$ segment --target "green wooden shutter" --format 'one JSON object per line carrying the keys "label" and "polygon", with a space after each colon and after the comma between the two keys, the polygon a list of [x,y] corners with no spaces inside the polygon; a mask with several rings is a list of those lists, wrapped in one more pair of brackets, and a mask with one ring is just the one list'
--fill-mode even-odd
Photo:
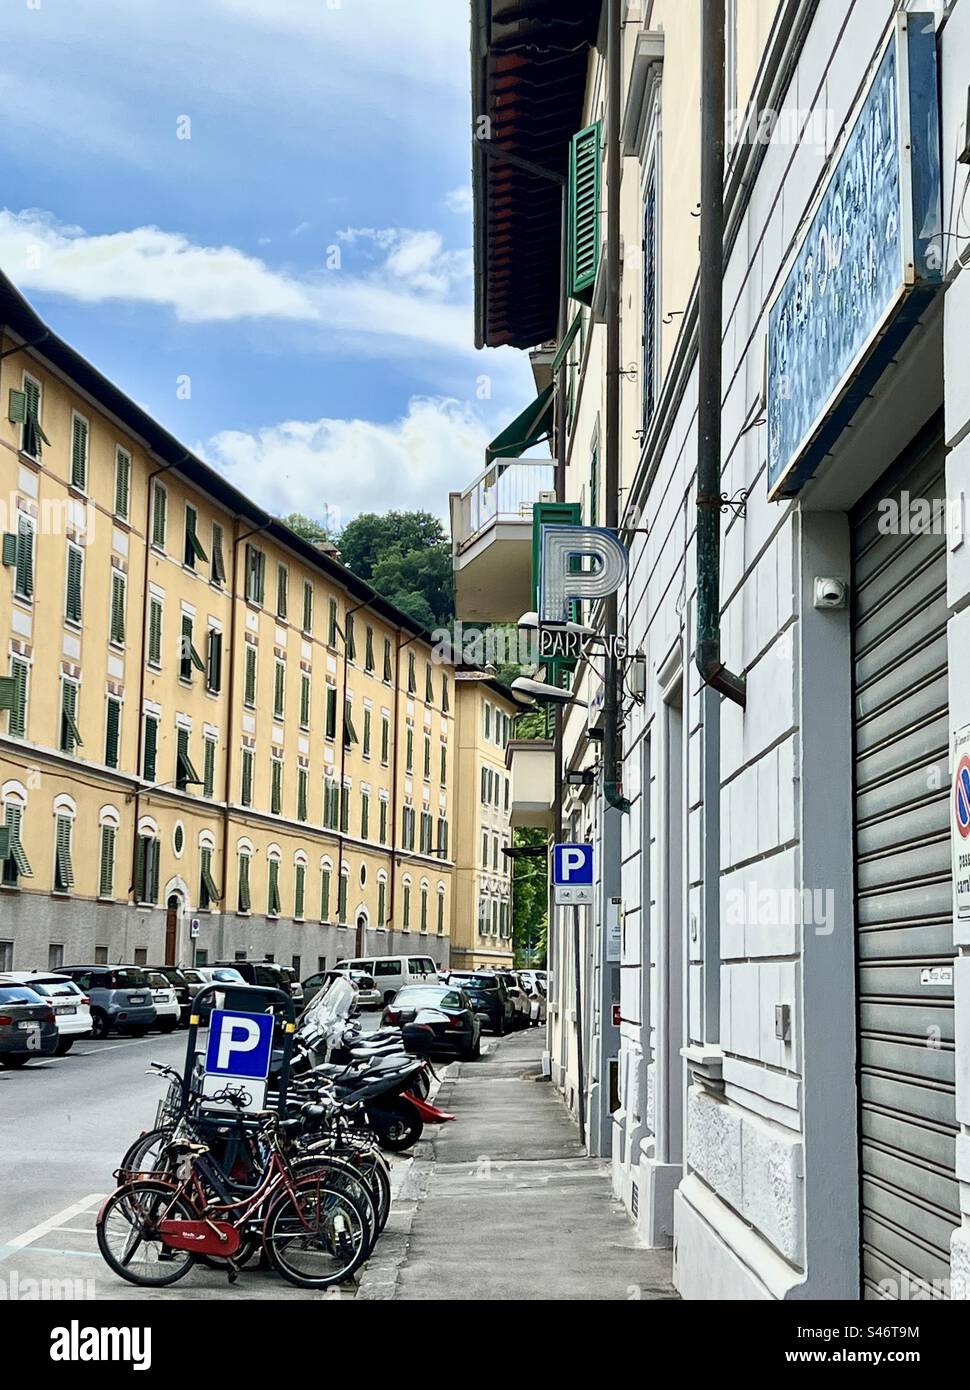
{"label": "green wooden shutter", "polygon": [[204,563],[208,562],[208,557],[198,537],[197,530],[198,517],[196,509],[186,504],[185,515],[185,536],[184,561],[187,566],[194,568],[196,560]]}
{"label": "green wooden shutter", "polygon": [[242,913],[248,913],[251,909],[250,878],[250,856],[242,852],[238,858],[238,911]]}
{"label": "green wooden shutter", "polygon": [[279,862],[274,859],[269,861],[268,868],[268,888],[267,915],[273,917],[280,916],[279,871]]}
{"label": "green wooden shutter", "polygon": [[127,520],[129,516],[130,496],[130,481],[131,459],[129,454],[119,447],[116,451],[115,495],[115,513],[119,518]]}
{"label": "green wooden shutter", "polygon": [[274,691],[274,717],[281,720],[284,716],[285,696],[285,664],[277,659],[275,666]]}
{"label": "green wooden shutter", "polygon": [[283,765],[281,759],[273,758],[271,762],[271,812],[277,815],[281,814],[282,804],[282,775]]}
{"label": "green wooden shutter", "polygon": [[334,740],[336,732],[336,707],[337,693],[335,687],[328,684],[326,691],[326,708],[325,731],[327,740]]}
{"label": "green wooden shutter", "polygon": [[117,645],[123,645],[125,640],[126,582],[124,576],[113,570],[112,575],[111,610],[110,619],[110,641]]}
{"label": "green wooden shutter", "polygon": [[80,736],[77,723],[77,701],[78,687],[73,681],[65,680],[62,683],[61,738],[61,750],[70,753],[74,751],[76,746],[83,746],[83,741]]}
{"label": "green wooden shutter", "polygon": [[312,632],[313,614],[313,586],[311,581],[305,581],[303,587],[303,619],[302,626],[304,632],[308,633]]}
{"label": "green wooden shutter", "polygon": [[392,664],[392,656],[391,643],[390,639],[384,638],[384,647],[383,680],[387,683],[391,683],[393,679]]}
{"label": "green wooden shutter", "polygon": [[83,490],[86,485],[88,444],[88,425],[80,416],[74,414],[72,421],[71,479],[73,487]]}
{"label": "green wooden shutter", "polygon": [[21,738],[26,737],[26,727],[28,663],[15,658],[11,662],[11,676],[13,683],[13,698],[9,716],[8,731],[11,736]]}
{"label": "green wooden shutter", "polygon": [[344,747],[349,748],[355,743],[359,741],[357,733],[354,725],[352,713],[352,702],[350,697],[345,697],[344,724]]}
{"label": "green wooden shutter", "polygon": [[205,738],[204,744],[203,795],[210,800],[214,795],[214,780],[216,740],[211,738]]}
{"label": "green wooden shutter", "polygon": [[587,304],[591,303],[600,255],[601,225],[600,123],[596,122],[575,134],[570,145],[568,198],[569,217],[568,262],[568,292],[570,297]]}
{"label": "green wooden shutter", "polygon": [[413,652],[408,652],[408,680],[407,685],[408,693],[412,694],[416,693],[415,657]]}
{"label": "green wooden shutter", "polygon": [[108,767],[117,768],[119,764],[119,753],[121,710],[121,701],[113,697],[109,697],[107,701],[105,753],[105,763]]}
{"label": "green wooden shutter", "polygon": [[160,841],[153,837],[146,842],[146,876],[147,882],[146,901],[157,904],[159,888],[160,852]]}
{"label": "green wooden shutter", "polygon": [[425,703],[430,705],[434,703],[434,696],[432,668],[430,663],[426,663],[426,682]]}
{"label": "green wooden shutter", "polygon": [[34,551],[35,535],[33,525],[26,517],[20,516],[18,520],[17,549],[15,580],[15,593],[24,598],[32,597],[34,590]]}
{"label": "green wooden shutter", "polygon": [[339,810],[340,828],[341,832],[345,834],[349,832],[349,805],[350,795],[348,785],[343,785],[339,791]]}
{"label": "green wooden shutter", "polygon": [[153,495],[152,544],[156,547],[165,548],[167,521],[167,495],[164,489],[157,481],[154,485]]}
{"label": "green wooden shutter", "polygon": [[381,844],[385,844],[387,840],[388,820],[388,802],[381,799],[379,809],[379,840]]}
{"label": "green wooden shutter", "polygon": [[247,706],[254,707],[256,702],[256,671],[257,655],[255,647],[247,643],[245,651],[245,666],[244,701]]}
{"label": "green wooden shutter", "polygon": [[16,534],[12,533],[4,533],[2,540],[2,564],[6,567],[15,567],[17,563],[18,543],[18,538]]}
{"label": "green wooden shutter", "polygon": [[309,728],[310,722],[311,683],[309,674],[304,671],[301,675],[300,708],[300,723],[303,728]]}
{"label": "green wooden shutter", "polygon": [[71,858],[72,821],[69,817],[58,815],[56,819],[55,842],[55,872],[54,891],[61,893],[69,892],[74,883],[73,868]]}
{"label": "green wooden shutter", "polygon": [[223,528],[219,523],[213,522],[211,545],[212,549],[211,570],[211,576],[214,582],[221,585],[225,582],[226,576],[223,548],[224,533]]}
{"label": "green wooden shutter", "polygon": [[447,713],[450,707],[449,696],[449,688],[447,678],[442,674],[442,693],[441,708],[443,713]]}
{"label": "green wooden shutter", "polygon": [[365,708],[363,714],[363,731],[362,752],[365,757],[370,757],[371,752],[372,730],[372,713],[369,708]]}
{"label": "green wooden shutter", "polygon": [[302,863],[295,866],[294,907],[294,918],[302,920],[304,916],[305,881],[306,869]]}
{"label": "green wooden shutter", "polygon": [[251,749],[244,749],[242,755],[242,774],[241,801],[244,806],[251,806],[253,795],[253,753]]}
{"label": "green wooden shutter", "polygon": [[345,637],[347,656],[350,661],[356,661],[355,621],[352,614],[347,614],[346,619],[346,633]]}
{"label": "green wooden shutter", "polygon": [[82,573],[83,559],[81,549],[69,544],[67,551],[67,572],[65,602],[65,619],[70,622],[80,623],[82,618]]}
{"label": "green wooden shutter", "polygon": [[321,905],[320,920],[324,922],[329,922],[330,916],[331,872],[329,868],[324,867],[322,871],[321,890]]}
{"label": "green wooden shutter", "polygon": [[337,603],[335,598],[331,597],[328,601],[328,644],[332,647],[336,646],[337,624]]}
{"label": "green wooden shutter", "polygon": [[386,920],[386,884],[382,879],[378,884],[377,923],[378,927],[384,927]]}
{"label": "green wooden shutter", "polygon": [[146,715],[144,726],[143,776],[146,781],[152,783],[156,780],[157,764],[158,719],[152,715]]}
{"label": "green wooden shutter", "polygon": [[209,908],[213,902],[219,901],[220,893],[214,880],[211,870],[212,849],[208,847],[203,847],[200,852],[200,907]]}
{"label": "green wooden shutter", "polygon": [[308,771],[304,768],[299,768],[297,784],[297,819],[304,822],[308,819]]}
{"label": "green wooden shutter", "polygon": [[288,611],[288,571],[285,565],[279,564],[277,568],[277,617],[282,620],[286,620]]}
{"label": "green wooden shutter", "polygon": [[21,842],[22,814],[22,807],[9,803],[6,808],[5,822],[9,833],[8,844],[8,854],[4,864],[4,882],[16,884],[17,876],[32,877],[32,870]]}
{"label": "green wooden shutter", "polygon": [[346,923],[347,917],[347,904],[349,875],[341,872],[338,890],[338,900],[337,919],[340,924]]}
{"label": "green wooden shutter", "polygon": [[403,890],[402,928],[407,931],[410,926],[410,906],[411,892],[410,885],[405,884]]}
{"label": "green wooden shutter", "polygon": [[15,423],[24,423],[27,418],[26,393],[11,387],[9,392],[8,403],[8,419]]}
{"label": "green wooden shutter", "polygon": [[104,824],[101,828],[100,861],[99,878],[99,898],[109,898],[113,897],[114,877],[115,847],[116,830],[112,825]]}
{"label": "green wooden shutter", "polygon": [[381,745],[381,762],[387,764],[389,757],[390,721],[386,716],[382,716]]}
{"label": "green wooden shutter", "polygon": [[407,772],[413,771],[413,745],[414,737],[412,728],[408,726],[406,732],[406,760],[405,767]]}
{"label": "green wooden shutter", "polygon": [[177,732],[177,752],[176,785],[182,791],[190,784],[200,784],[201,780],[196,773],[189,752],[189,731],[185,728],[179,728]]}
{"label": "green wooden shutter", "polygon": [[361,816],[360,835],[361,839],[367,839],[369,834],[369,807],[370,801],[369,796],[366,792],[362,792],[361,797]]}
{"label": "green wooden shutter", "polygon": [[150,664],[157,666],[161,664],[162,625],[162,603],[159,598],[151,597],[149,605],[148,660]]}
{"label": "green wooden shutter", "polygon": [[206,681],[207,689],[213,693],[218,693],[221,689],[222,635],[218,629],[210,628],[207,637],[206,672]]}

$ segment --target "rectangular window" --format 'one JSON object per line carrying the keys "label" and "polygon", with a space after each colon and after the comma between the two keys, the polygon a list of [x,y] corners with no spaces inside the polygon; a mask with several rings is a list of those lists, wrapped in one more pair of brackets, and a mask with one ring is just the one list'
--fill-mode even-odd
{"label": "rectangular window", "polygon": [[78,746],[83,746],[83,741],[79,733],[77,721],[78,711],[78,684],[73,680],[63,677],[61,689],[61,713],[60,750],[72,754]]}
{"label": "rectangular window", "polygon": [[279,861],[275,859],[270,859],[268,865],[267,917],[276,917],[280,916]]}
{"label": "rectangular window", "polygon": [[309,635],[312,631],[313,623],[313,600],[314,594],[312,582],[308,580],[303,583],[303,601],[302,630]]}
{"label": "rectangular window", "polygon": [[297,772],[297,819],[302,822],[306,822],[308,818],[308,772],[306,768],[300,767]]}
{"label": "rectangular window", "polygon": [[440,756],[439,779],[442,786],[447,785],[447,745],[443,743],[440,746]]}
{"label": "rectangular window", "polygon": [[389,760],[390,723],[389,716],[382,714],[381,729],[381,763],[386,766]]}
{"label": "rectangular window", "polygon": [[294,902],[294,919],[303,921],[305,909],[305,888],[306,868],[304,864],[298,863],[295,867]]}
{"label": "rectangular window", "polygon": [[222,660],[222,634],[219,629],[211,627],[207,635],[206,672],[206,687],[211,693],[218,694],[221,690]]}
{"label": "rectangular window", "polygon": [[189,749],[189,729],[180,726],[177,730],[177,753],[175,782],[178,790],[185,790],[189,784],[201,785],[201,780],[195,770],[191,760]]}
{"label": "rectangular window", "polygon": [[447,819],[443,817],[439,817],[437,827],[437,848],[439,855],[443,858],[448,858],[449,834],[449,829]]}
{"label": "rectangular window", "polygon": [[444,934],[444,917],[445,895],[442,891],[437,894],[437,915],[436,928],[438,936]]}
{"label": "rectangular window", "polygon": [[424,741],[423,766],[423,777],[425,781],[430,780],[431,774],[431,738],[429,734],[424,734]]}
{"label": "rectangular window", "polygon": [[246,549],[246,597],[249,602],[260,606],[264,603],[265,589],[265,554],[255,546],[247,544]]}
{"label": "rectangular window", "polygon": [[156,779],[157,767],[158,726],[159,722],[157,716],[147,713],[144,717],[143,768],[143,777],[146,782],[154,783]]}
{"label": "rectangular window", "polygon": [[122,709],[121,700],[110,695],[107,699],[106,714],[105,765],[114,769],[119,766],[121,713]]}
{"label": "rectangular window", "polygon": [[34,566],[35,532],[34,524],[28,517],[21,513],[18,518],[15,577],[15,594],[21,599],[31,599],[34,592]]}
{"label": "rectangular window", "polygon": [[368,792],[364,791],[361,794],[361,807],[360,838],[366,840],[369,836],[369,812],[370,798]]}
{"label": "rectangular window", "polygon": [[447,713],[450,707],[449,690],[448,682],[446,677],[443,673],[441,678],[442,684],[442,695],[441,708],[443,713]]}
{"label": "rectangular window", "polygon": [[324,783],[324,807],[323,822],[326,829],[336,829],[339,821],[339,793],[335,780],[331,777],[326,777]]}
{"label": "rectangular window", "polygon": [[257,684],[257,649],[253,644],[247,643],[245,649],[244,698],[245,705],[250,708],[254,708],[256,704]]}
{"label": "rectangular window", "polygon": [[349,874],[341,872],[338,890],[338,906],[337,911],[339,923],[344,924],[347,920],[347,904],[348,894]]}
{"label": "rectangular window", "polygon": [[414,733],[413,728],[409,725],[406,730],[406,772],[413,772],[414,750]]}
{"label": "rectangular window", "polygon": [[426,888],[422,888],[420,896],[420,931],[426,934],[428,927],[428,893]]}
{"label": "rectangular window", "polygon": [[8,723],[8,732],[12,737],[21,738],[26,737],[27,725],[27,697],[29,664],[15,657],[11,659],[10,672],[14,685],[12,706],[9,712]]}
{"label": "rectangular window", "polygon": [[194,645],[193,637],[194,627],[193,618],[188,614],[183,613],[181,622],[180,679],[187,682],[191,682],[193,668],[205,674],[205,665]]}
{"label": "rectangular window", "polygon": [[200,850],[200,874],[199,905],[202,910],[209,910],[214,902],[219,900],[220,894],[212,874],[212,849],[204,845]]}
{"label": "rectangular window", "polygon": [[238,857],[238,874],[237,907],[238,912],[244,914],[251,912],[250,867],[250,855],[242,852]]}
{"label": "rectangular window", "polygon": [[101,827],[100,846],[99,888],[99,898],[108,899],[113,898],[116,840],[116,830],[114,826],[104,823]]}
{"label": "rectangular window", "polygon": [[304,729],[310,729],[311,679],[309,673],[301,671],[300,684],[300,726]]}
{"label": "rectangular window", "polygon": [[195,570],[196,561],[203,563],[208,563],[208,557],[198,537],[198,516],[196,508],[186,503],[185,512],[185,534],[184,539],[183,562],[186,567]]}
{"label": "rectangular window", "polygon": [[355,621],[352,613],[347,613],[345,620],[345,641],[347,657],[349,661],[354,662],[356,658]]}
{"label": "rectangular window", "polygon": [[153,486],[152,505],[152,545],[156,548],[164,550],[166,544],[167,522],[167,494],[165,488],[156,480]]}
{"label": "rectangular window", "polygon": [[111,602],[109,636],[110,643],[117,646],[123,646],[125,642],[126,628],[126,578],[120,571],[113,569],[111,577]]}
{"label": "rectangular window", "polygon": [[408,674],[407,689],[409,694],[416,694],[416,679],[415,656],[413,651],[409,651],[408,656]]}
{"label": "rectangular window", "polygon": [[71,443],[71,484],[75,488],[84,492],[87,483],[89,434],[88,422],[76,412],[72,412]]}
{"label": "rectangular window", "polygon": [[79,546],[69,543],[67,547],[67,560],[64,621],[74,624],[80,624],[82,620],[83,566],[83,552]]}
{"label": "rectangular window", "polygon": [[149,664],[155,667],[161,667],[163,609],[162,600],[156,596],[151,596],[149,600],[149,611],[147,657]]}
{"label": "rectangular window", "polygon": [[326,701],[325,734],[326,739],[331,741],[335,739],[336,729],[337,692],[335,686],[328,684],[326,688]]}
{"label": "rectangular window", "polygon": [[274,685],[274,701],[273,708],[274,718],[279,719],[284,718],[285,700],[285,663],[277,658],[275,662]]}
{"label": "rectangular window", "polygon": [[329,923],[330,917],[331,871],[328,867],[324,866],[322,870],[321,879],[321,892],[320,921]]}
{"label": "rectangular window", "polygon": [[364,757],[369,758],[371,754],[372,726],[372,713],[370,708],[365,707],[363,713],[363,725],[362,752]]}
{"label": "rectangular window", "polygon": [[386,925],[386,900],[387,886],[384,880],[379,880],[378,885],[377,916],[377,925],[380,929]]}
{"label": "rectangular window", "polygon": [[10,419],[22,421],[21,439],[21,451],[32,459],[40,461],[41,455],[41,445],[50,443],[41,426],[42,396],[40,383],[24,372],[21,393],[23,399],[18,401],[16,410],[13,397],[18,393],[11,392],[11,402]]}
{"label": "rectangular window", "polygon": [[383,645],[383,678],[384,682],[389,684],[393,681],[392,658],[392,651],[391,640],[385,637]]}
{"label": "rectangular window", "polygon": [[434,703],[434,695],[432,667],[430,663],[426,663],[426,679],[425,702],[430,705]]}
{"label": "rectangular window", "polygon": [[221,586],[225,582],[226,574],[224,555],[224,533],[222,525],[217,522],[213,522],[211,532],[211,563],[210,578],[213,583]]}
{"label": "rectangular window", "polygon": [[212,799],[214,794],[216,739],[207,737],[203,743],[204,754],[203,771],[203,795],[208,799]]}
{"label": "rectangular window", "polygon": [[114,510],[116,517],[125,521],[129,520],[131,465],[131,455],[119,445],[116,449],[115,472],[115,491]]}
{"label": "rectangular window", "polygon": [[271,761],[271,812],[276,815],[280,815],[282,811],[282,796],[283,764],[281,759],[274,757]]}
{"label": "rectangular window", "polygon": [[365,643],[365,669],[369,674],[375,671],[374,645],[374,635],[372,626],[366,626]]}
{"label": "rectangular window", "polygon": [[337,620],[338,612],[336,598],[330,597],[328,601],[328,632],[327,641],[329,646],[335,647],[337,638]]}
{"label": "rectangular window", "polygon": [[241,758],[241,804],[246,807],[251,807],[253,803],[253,788],[254,754],[252,749],[243,748]]}
{"label": "rectangular window", "polygon": [[402,903],[402,929],[406,931],[410,929],[410,914],[411,892],[410,884],[405,883],[403,888]]}
{"label": "rectangular window", "polygon": [[277,602],[276,609],[277,617],[281,620],[286,620],[288,611],[288,568],[280,562],[277,567]]}
{"label": "rectangular window", "polygon": [[340,829],[341,833],[345,834],[349,833],[349,819],[350,797],[351,788],[349,783],[345,783],[341,789],[340,800]]}
{"label": "rectangular window", "polygon": [[8,831],[8,853],[2,864],[2,883],[9,887],[17,887],[20,877],[32,877],[32,870],[21,843],[22,816],[23,808],[9,801],[5,807],[5,824]]}
{"label": "rectangular window", "polygon": [[483,706],[484,736],[486,742],[491,740],[491,705],[486,702]]}
{"label": "rectangular window", "polygon": [[379,805],[379,841],[382,845],[387,843],[388,825],[388,800],[382,799]]}
{"label": "rectangular window", "polygon": [[73,822],[70,816],[59,815],[55,816],[55,860],[53,892],[63,894],[69,893],[74,884],[72,860],[72,840]]}
{"label": "rectangular window", "polygon": [[344,721],[344,747],[349,748],[355,743],[359,741],[352,717],[352,702],[350,696],[345,696]]}

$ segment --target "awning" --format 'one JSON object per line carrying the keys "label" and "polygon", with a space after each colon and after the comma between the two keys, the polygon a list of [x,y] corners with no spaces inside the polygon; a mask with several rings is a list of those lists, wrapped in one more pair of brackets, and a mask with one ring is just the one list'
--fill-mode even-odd
{"label": "awning", "polygon": [[533,402],[498,435],[486,449],[486,463],[490,464],[500,458],[514,459],[550,435],[553,427],[555,386],[554,382],[542,391]]}

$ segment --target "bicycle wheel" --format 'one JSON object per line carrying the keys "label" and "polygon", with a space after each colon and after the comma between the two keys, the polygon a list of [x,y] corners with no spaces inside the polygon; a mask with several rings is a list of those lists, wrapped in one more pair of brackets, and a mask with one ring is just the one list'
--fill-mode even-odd
{"label": "bicycle wheel", "polygon": [[377,1225],[378,1233],[382,1232],[387,1222],[391,1203],[391,1177],[390,1168],[383,1154],[377,1146],[364,1143],[339,1144],[334,1153],[360,1172],[371,1192],[377,1211]]}
{"label": "bicycle wheel", "polygon": [[166,1146],[172,1137],[173,1125],[156,1128],[145,1132],[129,1147],[122,1160],[120,1167],[123,1172],[156,1172],[160,1166],[159,1161]]}
{"label": "bicycle wheel", "polygon": [[263,1229],[264,1246],[271,1263],[286,1280],[300,1287],[317,1288],[336,1285],[349,1279],[366,1257],[368,1247],[366,1218],[361,1208],[347,1193],[338,1191],[323,1182],[322,1175],[307,1174],[296,1179],[293,1196],[284,1191],[268,1210]]}
{"label": "bicycle wheel", "polygon": [[367,1253],[371,1253],[380,1232],[378,1209],[365,1175],[339,1156],[324,1151],[308,1153],[291,1163],[290,1168],[294,1175],[320,1174],[326,1185],[351,1197],[361,1209],[365,1217],[367,1226]]}
{"label": "bicycle wheel", "polygon": [[149,1179],[139,1179],[123,1185],[107,1201],[99,1214],[96,1227],[98,1245],[103,1258],[113,1271],[128,1282],[140,1286],[161,1287],[175,1283],[187,1274],[195,1260],[192,1252],[167,1248],[156,1233],[158,1222],[163,1219],[191,1220],[193,1214],[186,1202],[166,1183]]}

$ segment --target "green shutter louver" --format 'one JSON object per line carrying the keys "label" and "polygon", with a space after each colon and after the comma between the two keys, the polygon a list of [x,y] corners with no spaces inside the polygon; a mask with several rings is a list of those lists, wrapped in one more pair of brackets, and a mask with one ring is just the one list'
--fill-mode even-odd
{"label": "green shutter louver", "polygon": [[361,809],[360,838],[366,840],[369,836],[369,810],[370,800],[369,796],[366,792],[362,792],[361,797]]}
{"label": "green shutter louver", "polygon": [[126,582],[124,576],[117,571],[112,571],[111,594],[110,629],[109,638],[112,644],[122,646],[125,641]]}
{"label": "green shutter louver", "polygon": [[176,785],[179,790],[183,790],[190,784],[202,785],[202,781],[195,770],[189,752],[189,733],[188,729],[180,727],[177,732],[177,752]]}
{"label": "green shutter louver", "polygon": [[214,793],[215,759],[216,743],[215,739],[207,738],[204,741],[203,795],[209,799],[213,799]]}
{"label": "green shutter louver", "polygon": [[377,917],[377,923],[378,927],[383,927],[386,922],[386,884],[382,879],[378,884]]}
{"label": "green shutter louver", "polygon": [[284,716],[285,698],[285,664],[277,659],[275,666],[274,689],[274,717],[281,720]]}
{"label": "green shutter louver", "polygon": [[212,526],[212,534],[211,545],[212,549],[211,566],[211,577],[215,583],[220,585],[225,582],[226,574],[223,550],[224,533],[223,528],[219,523],[214,522]]}
{"label": "green shutter louver", "polygon": [[261,607],[264,601],[265,585],[265,557],[262,551],[251,545],[246,546],[246,590],[247,600]]}
{"label": "green shutter louver", "polygon": [[442,674],[442,693],[441,708],[443,713],[448,713],[450,708],[448,680],[446,676]]}
{"label": "green shutter louver", "polygon": [[372,734],[372,713],[369,708],[365,708],[363,715],[363,733],[362,752],[365,757],[369,758],[371,754]]}
{"label": "green shutter louver", "polygon": [[340,789],[339,796],[339,821],[341,833],[345,834],[349,833],[349,815],[350,789],[346,784]]}
{"label": "green shutter louver", "polygon": [[206,687],[212,693],[219,693],[221,689],[222,645],[222,632],[215,628],[210,628],[207,637],[206,676]]}
{"label": "green shutter louver", "polygon": [[302,628],[304,632],[308,634],[312,632],[313,618],[313,586],[311,581],[304,581],[303,590],[303,613]]}
{"label": "green shutter louver", "polygon": [[114,881],[115,847],[116,831],[114,826],[107,824],[102,824],[101,831],[99,880],[99,897],[104,899],[113,897]]}
{"label": "green shutter louver", "polygon": [[68,893],[74,884],[73,868],[71,857],[72,821],[69,817],[58,815],[56,819],[55,840],[55,860],[54,891],[60,893]]}
{"label": "green shutter louver", "polygon": [[425,703],[431,705],[434,703],[433,677],[431,663],[426,663],[426,680]]}
{"label": "green shutter louver", "polygon": [[127,451],[119,447],[116,451],[115,494],[115,503],[114,508],[116,516],[125,521],[129,519],[131,458]]}
{"label": "green shutter louver", "polygon": [[[32,877],[32,870],[24,850],[21,839],[22,819],[22,808],[18,805],[8,804],[6,808],[5,821],[9,833],[8,842],[8,851],[5,862],[4,882],[16,881],[17,876]],[[8,874],[7,864],[13,866],[13,874]]]}
{"label": "green shutter louver", "polygon": [[336,647],[337,627],[337,618],[338,612],[336,598],[330,597],[328,601],[328,645],[332,647]]}
{"label": "green shutter louver", "polygon": [[335,687],[328,684],[326,691],[326,704],[325,735],[328,740],[334,740],[336,733],[336,711],[337,693]]}
{"label": "green shutter louver", "polygon": [[34,552],[35,534],[33,525],[26,517],[20,516],[18,520],[15,584],[15,592],[22,598],[32,598],[34,590]]}
{"label": "green shutter louver", "polygon": [[406,732],[406,751],[405,768],[407,772],[413,771],[414,738],[413,729],[408,725]]}
{"label": "green shutter louver", "polygon": [[286,621],[288,613],[288,571],[285,565],[279,564],[277,568],[277,618]]}
{"label": "green shutter louver", "polygon": [[109,697],[107,701],[105,751],[105,765],[111,768],[117,768],[119,764],[121,711],[121,702],[117,698]]}
{"label": "green shutter louver", "polygon": [[295,866],[294,909],[294,918],[301,921],[304,917],[305,882],[306,868],[301,862]]}
{"label": "green shutter louver", "polygon": [[308,771],[304,768],[299,768],[297,779],[297,819],[305,823],[308,818]]}
{"label": "green shutter louver", "polygon": [[13,399],[14,394],[23,396],[23,413],[21,447],[23,452],[35,460],[39,460],[41,456],[41,443],[49,446],[50,442],[40,424],[40,388],[37,382],[25,376],[22,393],[11,393],[11,410],[18,408]]}
{"label": "green shutter louver", "polygon": [[181,630],[180,677],[183,681],[191,681],[193,667],[205,675],[206,667],[193,643],[193,618],[184,613],[182,617]]}
{"label": "green shutter louver", "polygon": [[331,872],[329,868],[325,867],[322,869],[321,886],[321,899],[320,920],[323,922],[329,922],[330,914]]}
{"label": "green shutter louver", "polygon": [[279,861],[271,859],[268,865],[268,885],[267,916],[276,917],[280,916]]}
{"label": "green shutter louver", "polygon": [[310,724],[311,682],[309,674],[304,671],[301,675],[300,704],[300,724],[302,728],[308,729]]}
{"label": "green shutter louver", "polygon": [[393,681],[392,658],[392,649],[390,639],[385,638],[384,645],[383,678],[384,682],[389,684]]}
{"label": "green shutter louver", "polygon": [[88,426],[86,421],[81,417],[75,414],[72,419],[71,476],[72,486],[82,491],[86,488],[88,452]]}
{"label": "green shutter louver", "polygon": [[568,293],[570,297],[586,304],[591,304],[599,261],[601,240],[601,224],[600,122],[596,122],[575,134],[570,145],[568,193],[569,222],[568,255]]}
{"label": "green shutter louver", "polygon": [[143,777],[145,781],[153,784],[156,778],[157,770],[158,720],[154,715],[146,715],[144,722]]}
{"label": "green shutter louver", "polygon": [[402,917],[402,930],[409,930],[410,926],[410,910],[411,890],[410,885],[405,884],[403,890]]}
{"label": "green shutter louver", "polygon": [[148,657],[149,664],[160,667],[161,661],[162,639],[162,603],[160,599],[152,597],[149,602]]}
{"label": "green shutter louver", "polygon": [[9,709],[8,731],[11,736],[21,738],[26,737],[27,713],[27,699],[28,663],[14,657],[11,662],[11,671],[12,697]]}
{"label": "green shutter louver", "polygon": [[238,858],[238,912],[243,913],[249,913],[251,909],[250,876],[250,856],[242,852]]}
{"label": "green shutter louver", "polygon": [[389,760],[390,726],[390,722],[387,716],[382,716],[381,741],[381,760],[383,764],[387,764]]}
{"label": "green shutter louver", "polygon": [[82,591],[83,557],[81,550],[72,544],[67,547],[67,571],[65,597],[65,620],[74,623],[80,623],[82,618]]}
{"label": "green shutter louver", "polygon": [[274,757],[271,763],[271,812],[276,815],[280,815],[282,810],[282,779],[283,767],[282,760]]}
{"label": "green shutter louver", "polygon": [[344,747],[349,748],[355,743],[359,741],[352,717],[352,703],[350,697],[345,697],[344,722]]}
{"label": "green shutter louver", "polygon": [[194,569],[197,560],[203,563],[208,562],[208,557],[198,537],[197,530],[197,510],[193,507],[186,504],[185,513],[185,536],[183,561],[186,566]]}
{"label": "green shutter louver", "polygon": [[251,806],[253,798],[253,751],[245,748],[242,753],[241,796],[241,801],[244,806]]}
{"label": "green shutter louver", "polygon": [[338,890],[338,900],[337,919],[339,924],[345,924],[347,920],[347,907],[349,875],[341,872]]}
{"label": "green shutter louver", "polygon": [[13,567],[17,565],[18,538],[16,534],[12,533],[4,533],[2,540],[2,564],[6,567]]}
{"label": "green shutter louver", "polygon": [[77,701],[78,687],[73,681],[63,680],[62,685],[61,733],[60,749],[72,754],[77,746],[83,746],[83,741],[79,732],[76,718],[77,714]]}
{"label": "green shutter louver", "polygon": [[200,906],[204,909],[208,909],[213,902],[218,902],[221,896],[211,872],[212,849],[206,846],[200,850]]}
{"label": "green shutter louver", "polygon": [[413,651],[408,653],[408,674],[407,689],[409,694],[416,694],[416,681],[415,658]]}
{"label": "green shutter louver", "polygon": [[254,707],[256,702],[256,680],[257,658],[256,648],[251,644],[247,644],[245,650],[244,703],[250,707]]}
{"label": "green shutter louver", "polygon": [[167,494],[164,488],[156,481],[153,490],[152,526],[152,545],[163,550],[166,542],[167,520]]}
{"label": "green shutter louver", "polygon": [[346,626],[345,638],[346,650],[348,660],[352,661],[356,661],[355,621],[353,615],[348,613],[345,620]]}
{"label": "green shutter louver", "polygon": [[11,387],[8,398],[8,418],[10,422],[23,424],[27,419],[26,396],[25,392]]}

